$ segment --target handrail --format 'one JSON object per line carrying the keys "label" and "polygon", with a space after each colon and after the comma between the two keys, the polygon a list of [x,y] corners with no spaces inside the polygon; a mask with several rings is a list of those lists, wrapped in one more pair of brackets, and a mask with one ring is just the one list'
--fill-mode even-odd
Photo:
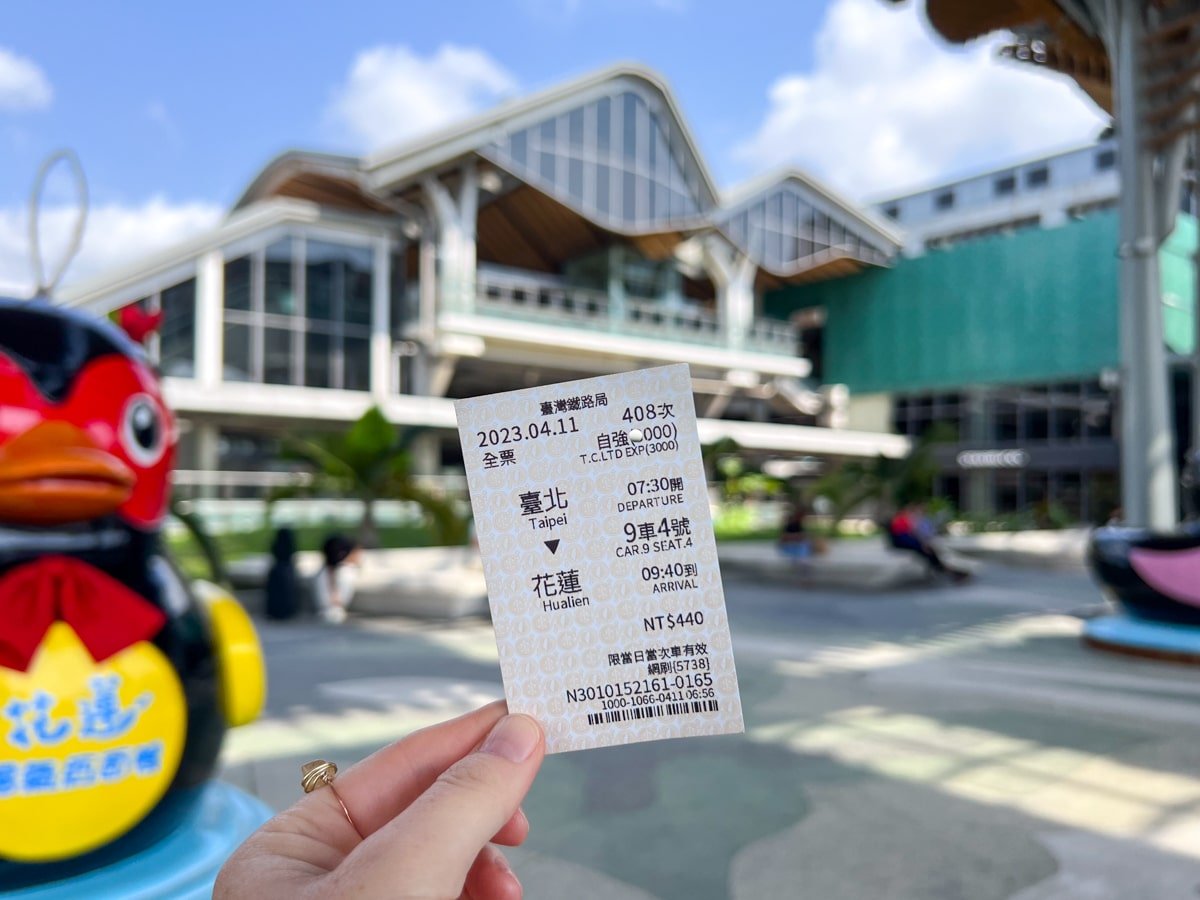
{"label": "handrail", "polygon": [[[673,341],[718,346],[727,344],[727,337],[718,317],[709,311],[686,304],[672,304],[647,298],[629,297],[618,305],[603,291],[572,286],[559,279],[540,275],[525,276],[511,270],[481,269],[477,273],[476,303],[481,311],[505,314],[527,314],[536,318],[591,327],[602,321],[613,331],[633,336],[651,335]],[[768,319],[756,319],[748,329],[746,350],[791,356],[797,352],[797,329],[790,323]]]}
{"label": "handrail", "polygon": [[309,472],[185,470],[175,470],[172,476],[173,483],[177,486],[260,487],[305,486],[312,483],[313,477]]}

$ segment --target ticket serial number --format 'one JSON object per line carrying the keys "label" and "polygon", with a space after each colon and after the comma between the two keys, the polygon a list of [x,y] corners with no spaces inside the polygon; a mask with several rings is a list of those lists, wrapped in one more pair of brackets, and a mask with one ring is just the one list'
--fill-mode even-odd
{"label": "ticket serial number", "polygon": [[585,686],[565,689],[565,693],[567,702],[583,702],[624,697],[652,697],[672,691],[697,690],[711,688],[713,684],[713,675],[709,672],[679,674],[671,677],[660,677]]}

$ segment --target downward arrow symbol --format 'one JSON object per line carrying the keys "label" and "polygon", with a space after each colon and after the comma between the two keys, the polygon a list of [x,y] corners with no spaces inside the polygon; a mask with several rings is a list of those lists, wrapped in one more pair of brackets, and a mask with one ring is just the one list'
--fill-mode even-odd
{"label": "downward arrow symbol", "polygon": [[552,554],[555,554],[558,548],[560,541],[559,539],[555,539],[543,541]]}

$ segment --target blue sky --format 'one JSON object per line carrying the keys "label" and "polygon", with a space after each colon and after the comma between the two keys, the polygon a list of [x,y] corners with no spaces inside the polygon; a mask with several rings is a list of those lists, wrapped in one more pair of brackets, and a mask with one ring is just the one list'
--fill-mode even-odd
{"label": "blue sky", "polygon": [[[509,3],[296,2],[112,3],[31,1],[7,5],[0,45],[0,288],[17,289],[23,280],[23,207],[37,163],[54,147],[71,145],[84,160],[96,209],[77,277],[211,224],[272,154],[293,147],[361,152],[498,102],[623,59],[643,62],[667,76],[719,184],[726,188],[773,165],[795,162],[855,197],[871,196],[1092,137],[1102,120],[1067,84],[995,60],[996,39],[953,51],[938,45],[912,8],[896,11],[877,0],[750,0],[735,4],[689,0],[515,0]],[[56,228],[58,192],[51,192],[49,229]]]}

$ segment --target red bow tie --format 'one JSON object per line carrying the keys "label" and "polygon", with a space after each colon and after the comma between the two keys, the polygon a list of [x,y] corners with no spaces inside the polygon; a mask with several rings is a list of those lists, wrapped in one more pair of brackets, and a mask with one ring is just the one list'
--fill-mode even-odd
{"label": "red bow tie", "polygon": [[70,625],[96,661],[101,662],[124,648],[155,636],[167,621],[160,610],[126,586],[90,565],[68,557],[48,556],[14,568],[0,579],[0,667],[26,672],[49,627],[58,619]]}

